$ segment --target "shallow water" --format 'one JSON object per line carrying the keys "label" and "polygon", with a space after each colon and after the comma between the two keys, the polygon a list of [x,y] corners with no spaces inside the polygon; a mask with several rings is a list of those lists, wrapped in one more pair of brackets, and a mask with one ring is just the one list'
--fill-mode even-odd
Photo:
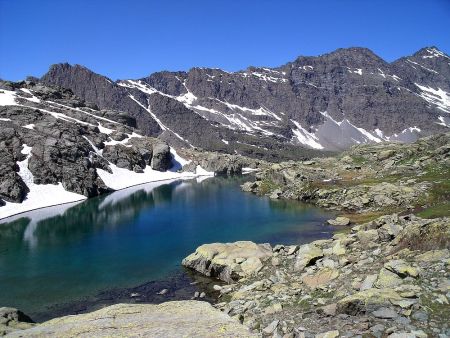
{"label": "shallow water", "polygon": [[330,238],[333,229],[322,224],[333,215],[328,212],[296,202],[276,201],[241,192],[239,186],[246,178],[231,178],[209,178],[200,182],[196,180],[148,184],[116,192],[109,195],[90,199],[75,205],[65,205],[38,210],[0,221],[0,306],[16,307],[27,313],[41,312],[50,305],[70,302],[113,288],[127,288],[154,280],[163,280],[180,273],[182,259],[200,245],[205,243],[243,240],[285,244],[302,243],[321,238]]}

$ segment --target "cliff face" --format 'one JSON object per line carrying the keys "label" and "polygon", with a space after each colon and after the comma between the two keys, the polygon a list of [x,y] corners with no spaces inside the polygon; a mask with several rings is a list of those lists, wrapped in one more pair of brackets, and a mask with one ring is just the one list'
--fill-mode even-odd
{"label": "cliff face", "polygon": [[[307,154],[304,148],[323,150],[341,150],[355,144],[388,140],[412,141],[420,137],[447,130],[450,123],[450,58],[435,47],[426,47],[411,56],[402,58],[392,63],[387,63],[368,49],[360,48],[339,49],[331,53],[315,57],[299,57],[294,61],[275,68],[263,68],[251,67],[245,70],[231,73],[218,69],[194,68],[187,72],[158,72],[141,79],[112,81],[80,66],[54,65],[42,79],[43,82],[72,89],[76,94],[103,107],[128,112],[137,119],[138,127],[151,135],[158,135],[162,132],[168,142],[201,147],[205,149],[232,153],[237,152],[255,153],[255,157],[277,152],[283,147],[294,157],[293,153]],[[253,147],[251,151],[243,148]]]}

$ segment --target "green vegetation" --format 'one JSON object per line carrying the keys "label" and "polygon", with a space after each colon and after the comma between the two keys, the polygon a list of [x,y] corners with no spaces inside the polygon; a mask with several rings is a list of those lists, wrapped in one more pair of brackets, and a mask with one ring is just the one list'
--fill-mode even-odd
{"label": "green vegetation", "polygon": [[259,187],[259,191],[261,195],[264,195],[278,188],[279,186],[272,181],[268,179],[266,179],[262,181]]}

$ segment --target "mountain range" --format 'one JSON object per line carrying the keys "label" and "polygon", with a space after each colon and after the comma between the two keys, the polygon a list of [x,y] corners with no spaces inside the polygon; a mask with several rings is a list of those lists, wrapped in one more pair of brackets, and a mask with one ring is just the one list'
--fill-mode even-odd
{"label": "mountain range", "polygon": [[389,64],[365,48],[340,49],[331,53],[315,57],[299,57],[294,61],[275,68],[250,67],[244,71],[228,72],[218,69],[194,68],[187,72],[158,72],[144,78],[113,81],[80,65],[56,64],[41,78],[30,77],[20,82],[0,81],[0,218],[42,207],[75,201],[135,185],[166,179],[188,178],[217,174],[229,175],[256,168],[265,160],[272,162],[309,159],[345,149],[357,144],[390,141],[411,142],[420,137],[447,131],[450,126],[450,57],[434,47],[428,47]]}
{"label": "mountain range", "polygon": [[356,144],[388,140],[413,141],[420,137],[448,130],[450,123],[450,57],[435,47],[426,47],[411,55],[389,63],[365,48],[349,48],[314,57],[299,57],[294,61],[275,68],[250,67],[243,71],[229,72],[220,69],[194,68],[187,72],[157,72],[141,79],[113,80],[78,65],[56,64],[39,80],[45,84],[70,89],[78,96],[97,105],[102,109],[111,109],[127,113],[136,120],[136,127],[146,135],[157,137],[177,146],[190,147],[268,159],[292,159],[313,154],[310,150],[340,151]]}

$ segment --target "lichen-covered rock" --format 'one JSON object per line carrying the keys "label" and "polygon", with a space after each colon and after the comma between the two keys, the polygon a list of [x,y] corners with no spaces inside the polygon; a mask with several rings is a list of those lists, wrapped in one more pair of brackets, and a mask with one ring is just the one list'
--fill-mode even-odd
{"label": "lichen-covered rock", "polygon": [[379,289],[372,288],[366,290],[355,293],[340,300],[337,304],[337,313],[344,313],[352,315],[356,315],[362,312],[368,312],[373,311],[383,306],[391,304],[391,301],[398,301],[402,299],[400,295],[392,289],[387,288]]}
{"label": "lichen-covered rock", "polygon": [[295,271],[299,271],[303,269],[307,266],[312,263],[316,260],[324,256],[323,250],[313,244],[307,244],[301,246],[298,251],[297,254],[295,265]]}
{"label": "lichen-covered rock", "polygon": [[146,337],[253,337],[257,336],[251,334],[247,328],[227,315],[213,308],[209,303],[197,301],[174,301],[156,305],[150,304],[120,304],[107,307],[91,313],[69,316],[53,319],[26,330],[13,332],[7,337]]}
{"label": "lichen-covered rock", "polygon": [[198,247],[194,253],[183,259],[182,264],[187,267],[191,268],[207,276],[216,277],[227,282],[232,282],[238,280],[243,277],[251,275],[258,272],[262,267],[261,261],[269,258],[272,254],[272,250],[269,244],[257,244],[247,241],[240,241],[233,243],[220,243],[206,244]]}
{"label": "lichen-covered rock", "polygon": [[307,275],[302,278],[303,283],[308,287],[313,289],[322,286],[327,285],[330,281],[335,279],[339,276],[339,272],[335,269],[333,269],[325,268],[312,275]]}
{"label": "lichen-covered rock", "polygon": [[6,307],[0,307],[0,337],[14,331],[26,329],[32,327],[34,324],[33,320],[25,314],[19,310],[14,308]]}
{"label": "lichen-covered rock", "polygon": [[419,276],[419,270],[416,268],[407,263],[403,260],[392,260],[388,262],[383,266],[387,269],[391,271],[403,278],[408,276],[413,277],[415,278]]}

